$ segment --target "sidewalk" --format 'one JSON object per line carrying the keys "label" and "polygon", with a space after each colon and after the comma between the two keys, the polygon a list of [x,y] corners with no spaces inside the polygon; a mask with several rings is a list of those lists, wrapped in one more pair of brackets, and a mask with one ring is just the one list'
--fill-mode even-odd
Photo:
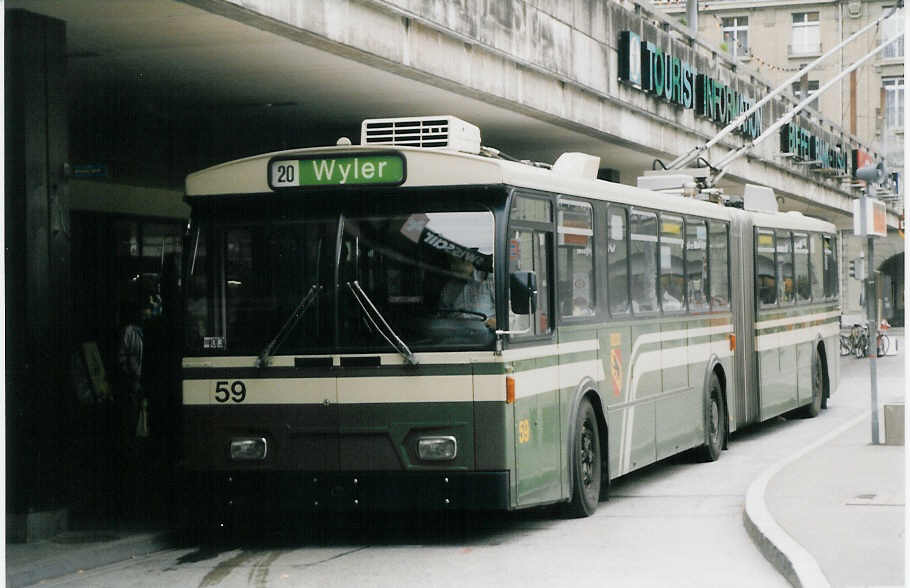
{"label": "sidewalk", "polygon": [[[745,526],[764,555],[795,586],[872,587],[905,586],[905,446],[871,445],[871,414],[867,410],[815,442],[802,453],[769,469],[752,483],[746,498]],[[881,403],[904,403],[903,379],[892,375],[879,378]],[[901,375],[903,357],[888,360],[901,362]],[[883,432],[879,441],[886,442]],[[901,335],[901,357],[904,342]]]}
{"label": "sidewalk", "polygon": [[116,525],[99,525],[95,529],[69,531],[58,535],[52,539],[33,543],[6,544],[6,587],[13,588],[27,586],[48,579],[121,561],[167,548],[173,545],[175,533],[161,529],[161,525],[138,525],[118,530]]}

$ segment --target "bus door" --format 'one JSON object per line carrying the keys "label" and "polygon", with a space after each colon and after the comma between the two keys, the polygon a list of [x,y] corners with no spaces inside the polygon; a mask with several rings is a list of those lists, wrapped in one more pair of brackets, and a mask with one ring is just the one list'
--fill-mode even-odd
{"label": "bus door", "polygon": [[512,219],[508,236],[509,272],[535,272],[538,291],[536,308],[533,314],[509,314],[509,331],[529,331],[510,338],[516,344],[527,342],[528,353],[517,355],[520,359],[514,362],[516,387],[516,397],[513,408],[518,504],[522,505],[560,498],[561,492],[561,421],[559,399],[559,359],[554,337],[553,312],[553,224],[552,203],[548,200],[526,197],[516,197],[512,207]]}

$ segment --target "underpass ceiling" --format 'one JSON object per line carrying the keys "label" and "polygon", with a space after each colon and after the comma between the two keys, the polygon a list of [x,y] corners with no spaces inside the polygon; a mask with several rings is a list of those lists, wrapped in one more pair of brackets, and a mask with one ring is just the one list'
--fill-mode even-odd
{"label": "underpass ceiling", "polygon": [[[170,0],[78,0],[6,0],[7,9],[21,8],[63,20],[67,23],[68,94],[71,104],[90,109],[100,93],[113,93],[134,104],[137,111],[164,119],[180,119],[195,111],[216,111],[229,125],[233,119],[265,119],[308,131],[297,147],[324,144],[343,134],[358,142],[360,120],[373,117],[452,114],[479,126],[485,143],[517,157],[551,162],[564,151],[582,151],[601,156],[602,166],[620,169],[624,183],[632,183],[641,170],[650,169],[654,156],[540,120],[302,44],[183,3]],[[729,184],[732,192],[738,192],[737,183]]]}

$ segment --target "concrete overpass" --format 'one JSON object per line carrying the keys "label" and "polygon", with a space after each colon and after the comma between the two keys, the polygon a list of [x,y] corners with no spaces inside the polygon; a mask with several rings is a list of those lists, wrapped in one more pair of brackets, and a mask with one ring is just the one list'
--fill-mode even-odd
{"label": "concrete overpass", "polygon": [[[92,135],[106,131],[112,111],[124,110],[148,138],[162,134],[161,124],[203,126],[213,142],[190,153],[178,144],[179,160],[142,173],[130,183],[161,183],[160,171],[166,171],[166,186],[176,188],[183,172],[258,149],[328,143],[340,135],[357,136],[358,121],[366,117],[451,113],[480,126],[485,143],[523,158],[552,161],[563,151],[578,150],[601,156],[603,166],[618,171],[622,182],[630,183],[657,158],[667,160],[714,135],[720,127],[694,113],[648,95],[618,81],[619,31],[630,30],[754,99],[763,96],[769,88],[754,72],[695,40],[643,3],[596,0],[561,1],[539,6],[523,0],[439,2],[316,0],[125,0],[115,3],[98,0],[9,0],[7,8],[22,8],[66,22],[67,80],[74,156],[95,161],[104,149],[81,139],[81,123],[90,121]],[[774,138],[750,157],[736,163],[727,177],[731,193],[743,182],[762,183],[775,189],[785,199],[784,207],[819,215],[847,227],[856,191],[781,157]],[[816,114],[810,123],[842,143],[872,149]],[[765,127],[786,107],[780,101],[765,111]],[[142,152],[141,140],[123,146],[120,156]],[[248,141],[225,149],[222,132]],[[727,148],[714,150],[709,159],[718,159]],[[109,132],[121,135],[124,120]]]}

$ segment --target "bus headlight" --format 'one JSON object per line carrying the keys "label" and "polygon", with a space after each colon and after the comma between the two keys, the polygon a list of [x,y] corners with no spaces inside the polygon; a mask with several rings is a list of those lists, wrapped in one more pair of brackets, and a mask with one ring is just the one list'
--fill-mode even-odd
{"label": "bus headlight", "polygon": [[267,454],[267,442],[265,438],[261,437],[252,437],[250,438],[236,438],[231,440],[230,445],[230,456],[232,460],[264,460]]}
{"label": "bus headlight", "polygon": [[455,436],[444,436],[440,437],[423,437],[418,440],[417,448],[420,459],[436,461],[453,460],[457,454],[457,442]]}

